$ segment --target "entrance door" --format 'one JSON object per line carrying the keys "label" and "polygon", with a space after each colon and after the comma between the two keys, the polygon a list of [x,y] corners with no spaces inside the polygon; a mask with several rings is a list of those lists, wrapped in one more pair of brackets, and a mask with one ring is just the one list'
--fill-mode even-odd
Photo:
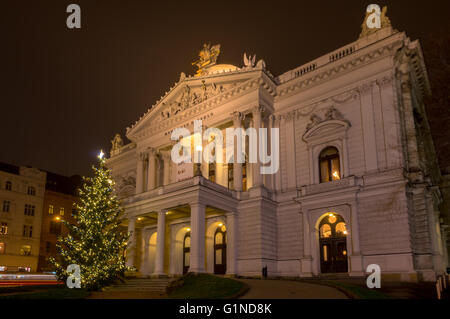
{"label": "entrance door", "polygon": [[187,232],[185,235],[183,243],[183,274],[185,274],[189,271],[190,263],[190,242],[191,244],[190,232]]}
{"label": "entrance door", "polygon": [[319,227],[320,231],[319,248],[320,246],[321,273],[335,273],[348,272],[347,250],[346,243],[347,232],[345,223],[342,217],[335,214],[331,213],[322,219]]}
{"label": "entrance door", "polygon": [[214,273],[217,274],[225,274],[226,272],[226,230],[225,226],[222,226],[218,227],[215,233],[214,240]]}

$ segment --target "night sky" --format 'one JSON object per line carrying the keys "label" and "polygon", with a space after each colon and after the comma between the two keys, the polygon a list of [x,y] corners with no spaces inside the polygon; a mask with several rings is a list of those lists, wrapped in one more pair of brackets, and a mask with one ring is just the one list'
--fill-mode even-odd
{"label": "night sky", "polygon": [[[2,81],[0,92],[0,161],[21,165],[28,165],[66,175],[90,174],[90,167],[101,148],[109,154],[111,138],[118,132],[124,137],[126,127],[136,120],[179,79],[180,72],[195,74],[195,68],[191,66],[204,42],[222,45],[218,62],[243,66],[243,52],[256,54],[257,60],[264,59],[269,70],[276,76],[351,42],[358,38],[366,7],[369,3],[388,4],[388,15],[395,29],[406,32],[413,39],[424,38],[431,33],[450,30],[450,1],[334,1],[260,1],[240,3],[226,0],[216,1],[107,1],[91,0],[19,1],[1,1],[0,12],[0,72]],[[66,24],[66,8],[71,2],[81,6],[81,29],[67,29]]]}

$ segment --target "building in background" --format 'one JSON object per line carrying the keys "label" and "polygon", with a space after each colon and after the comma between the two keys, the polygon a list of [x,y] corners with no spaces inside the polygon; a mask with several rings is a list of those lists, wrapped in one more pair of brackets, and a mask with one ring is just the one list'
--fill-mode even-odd
{"label": "building in background", "polygon": [[68,231],[66,227],[62,223],[63,219],[73,224],[74,220],[72,216],[74,208],[73,204],[76,200],[77,190],[81,183],[81,177],[77,175],[70,177],[60,175],[48,172],[47,177],[45,193],[43,203],[43,208],[41,234],[38,269],[39,272],[52,271],[52,267],[48,260],[52,256],[56,256],[56,244],[58,237],[67,235]]}
{"label": "building in background", "polygon": [[33,168],[0,163],[0,271],[37,271],[40,240],[42,209],[43,205],[46,179],[46,172]]}

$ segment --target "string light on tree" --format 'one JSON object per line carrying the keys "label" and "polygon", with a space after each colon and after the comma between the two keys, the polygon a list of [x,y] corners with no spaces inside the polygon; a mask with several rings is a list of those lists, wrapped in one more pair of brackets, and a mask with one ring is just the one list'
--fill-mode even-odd
{"label": "string light on tree", "polygon": [[62,220],[62,222],[69,230],[67,237],[59,238],[57,245],[59,257],[49,259],[54,266],[59,279],[65,281],[70,274],[66,270],[68,265],[75,264],[80,265],[81,287],[91,290],[98,289],[109,284],[123,274],[127,269],[123,252],[126,247],[128,235],[120,231],[119,227],[120,223],[119,216],[122,212],[119,207],[119,202],[114,193],[114,183],[110,171],[106,166],[106,158],[101,150],[98,156],[98,166],[92,166],[94,176],[90,178],[84,178],[84,185],[79,191],[79,201],[75,206],[74,225]]}

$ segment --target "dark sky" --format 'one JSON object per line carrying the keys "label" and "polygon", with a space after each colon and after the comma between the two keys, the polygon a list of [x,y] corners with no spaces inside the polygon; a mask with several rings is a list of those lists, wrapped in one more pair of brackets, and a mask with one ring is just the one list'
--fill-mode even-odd
{"label": "dark sky", "polygon": [[[96,161],[95,157],[101,147],[109,153],[111,139],[117,131],[124,137],[125,128],[136,120],[178,80],[180,72],[193,75],[196,71],[191,65],[203,43],[221,44],[221,54],[218,62],[242,66],[242,52],[256,54],[258,59],[263,58],[271,72],[276,76],[357,39],[368,3],[388,4],[388,15],[396,29],[406,32],[412,39],[423,38],[431,33],[449,29],[450,1],[348,1],[278,1],[233,2],[228,0],[214,1],[120,1],[104,0],[2,1],[0,7],[0,72],[2,81],[0,92],[0,161],[23,165],[29,165],[66,175],[90,173],[90,165]],[[82,28],[77,31],[66,28],[66,8],[71,2],[81,6]]]}

